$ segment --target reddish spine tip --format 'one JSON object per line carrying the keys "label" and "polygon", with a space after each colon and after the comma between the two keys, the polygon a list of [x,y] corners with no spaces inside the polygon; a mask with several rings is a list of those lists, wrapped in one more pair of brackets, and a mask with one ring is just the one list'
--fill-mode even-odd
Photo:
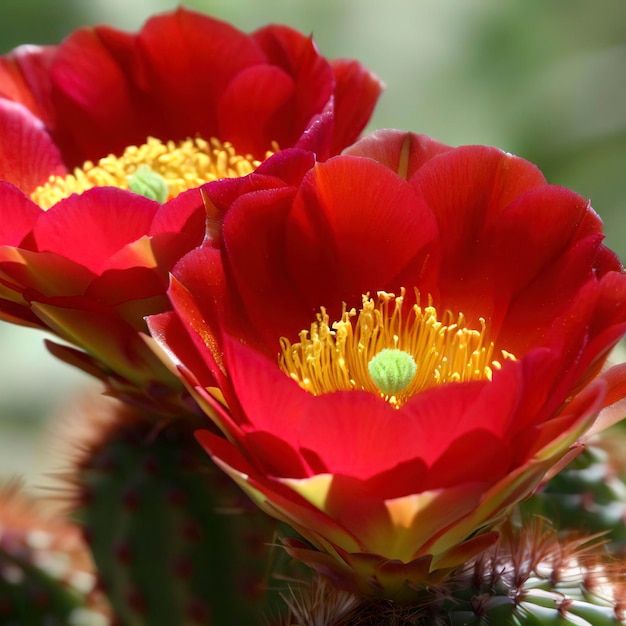
{"label": "reddish spine tip", "polygon": [[143,595],[138,589],[135,588],[128,591],[126,598],[127,598],[127,602],[132,611],[140,615],[144,615],[146,612],[146,603],[145,599]]}
{"label": "reddish spine tip", "polygon": [[175,561],[174,566],[174,570],[176,574],[179,578],[186,579],[188,580],[192,578],[194,569],[192,561],[187,557],[178,557]]}
{"label": "reddish spine tip", "polygon": [[170,505],[179,508],[183,507],[187,502],[188,498],[184,491],[180,489],[173,488],[168,491],[167,496],[167,500]]}
{"label": "reddish spine tip", "polygon": [[131,561],[132,556],[132,552],[131,545],[126,541],[121,541],[116,544],[114,549],[114,553],[117,560],[124,565],[128,565]]}
{"label": "reddish spine tip", "polygon": [[135,488],[130,488],[125,491],[122,497],[122,502],[123,506],[127,511],[132,512],[136,511],[138,509],[139,501],[139,493]]}
{"label": "reddish spine tip", "polygon": [[199,624],[206,624],[210,623],[210,613],[209,606],[202,600],[198,598],[193,598],[188,604],[186,612],[189,619],[191,622]]}

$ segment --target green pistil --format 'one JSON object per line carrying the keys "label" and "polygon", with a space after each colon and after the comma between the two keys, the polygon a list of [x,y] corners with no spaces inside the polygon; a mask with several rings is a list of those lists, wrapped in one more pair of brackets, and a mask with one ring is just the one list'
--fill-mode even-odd
{"label": "green pistil", "polygon": [[153,170],[146,164],[139,166],[134,174],[128,177],[128,184],[130,190],[145,197],[156,201],[163,204],[169,196],[169,189],[165,180],[162,176]]}
{"label": "green pistil", "polygon": [[371,379],[381,392],[388,396],[394,396],[409,386],[415,375],[417,370],[417,365],[412,355],[404,351],[397,349],[384,349],[375,355],[368,363],[368,368]]}

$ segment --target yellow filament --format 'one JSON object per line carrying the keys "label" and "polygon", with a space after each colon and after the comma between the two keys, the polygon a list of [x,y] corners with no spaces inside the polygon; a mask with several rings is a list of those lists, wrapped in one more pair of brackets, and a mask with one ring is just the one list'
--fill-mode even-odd
{"label": "yellow filament", "polygon": [[[342,390],[365,390],[379,395],[398,408],[414,395],[427,388],[447,383],[477,380],[491,380],[494,369],[500,369],[501,363],[493,358],[494,344],[488,340],[485,319],[480,319],[480,330],[468,329],[462,312],[455,318],[450,311],[445,311],[440,321],[435,307],[413,305],[408,312],[402,311],[406,292],[402,289],[401,296],[379,291],[377,302],[368,295],[363,296],[362,307],[358,315],[355,309],[347,311],[345,306],[340,320],[331,324],[328,314],[323,306],[309,330],[300,331],[299,342],[293,344],[286,338],[281,338],[280,368],[304,389],[315,395]],[[368,364],[382,349],[394,349],[404,351],[411,355],[417,365],[417,370],[411,382],[395,396],[387,396],[379,390],[369,373]],[[516,359],[512,354],[502,350],[501,359]]]}
{"label": "yellow filament", "polygon": [[172,141],[164,143],[154,138],[148,138],[146,143],[140,146],[129,146],[120,157],[110,155],[99,160],[97,164],[88,161],[80,168],[75,169],[73,173],[64,177],[52,176],[49,181],[32,192],[31,197],[42,208],[47,209],[74,193],[81,193],[91,188],[101,186],[112,186],[128,190],[128,178],[134,174],[140,165],[146,165],[164,178],[169,190],[169,197],[174,197],[184,191],[217,179],[239,177],[250,173],[261,163],[251,157],[238,155],[230,143],[222,143],[214,137],[208,141],[199,138],[191,139],[176,143]]}

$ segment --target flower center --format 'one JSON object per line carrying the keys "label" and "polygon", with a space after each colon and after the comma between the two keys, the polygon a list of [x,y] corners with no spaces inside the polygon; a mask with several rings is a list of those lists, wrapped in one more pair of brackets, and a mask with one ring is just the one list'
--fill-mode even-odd
{"label": "flower center", "polygon": [[[501,368],[501,362],[493,358],[494,344],[488,340],[485,319],[480,319],[480,330],[468,328],[462,312],[455,317],[450,311],[445,311],[440,321],[436,308],[430,305],[423,308],[416,304],[404,312],[405,289],[397,297],[392,293],[378,292],[376,301],[368,295],[363,296],[361,310],[357,313],[355,309],[347,311],[345,306],[340,320],[332,323],[323,307],[310,328],[299,333],[299,342],[293,344],[286,338],[280,339],[281,351],[279,362],[280,368],[304,389],[315,395],[342,390],[367,390],[380,396],[398,409],[414,395],[430,387],[447,383],[477,380],[491,380],[493,371]],[[501,359],[516,359],[513,355],[503,350]]]}
{"label": "flower center", "polygon": [[378,389],[384,394],[390,396],[394,396],[408,387],[417,372],[417,365],[413,356],[407,352],[394,348],[385,348],[371,358],[368,364],[368,369],[370,377]]}
{"label": "flower center", "polygon": [[110,155],[101,159],[95,164],[89,161],[66,177],[51,176],[49,181],[32,192],[31,199],[45,210],[74,193],[81,193],[93,187],[110,186],[131,190],[162,202],[187,190],[217,179],[245,176],[253,171],[261,163],[251,157],[238,155],[230,143],[223,143],[213,138],[208,141],[198,138],[190,139],[177,143],[170,141],[164,143],[150,136],[145,144],[138,146],[129,146],[120,157]]}

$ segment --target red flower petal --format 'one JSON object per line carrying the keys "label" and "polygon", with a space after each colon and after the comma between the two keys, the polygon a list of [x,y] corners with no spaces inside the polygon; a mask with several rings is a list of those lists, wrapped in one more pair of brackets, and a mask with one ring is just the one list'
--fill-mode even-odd
{"label": "red flower petal", "polygon": [[335,118],[337,122],[334,129],[333,143],[330,150],[334,154],[339,153],[343,147],[352,145],[366,125],[373,112],[376,103],[382,91],[383,86],[380,80],[369,72],[365,72],[361,64],[352,60],[340,59],[331,62],[337,85],[334,97]]}
{"label": "red flower petal", "polygon": [[88,159],[94,160],[111,152],[119,155],[127,145],[144,143],[149,134],[165,140],[180,140],[198,134],[206,138],[219,135],[215,107],[211,106],[234,74],[252,64],[264,62],[263,55],[248,36],[225,23],[202,16],[181,8],[172,14],[155,17],[149,20],[137,36],[128,35],[107,27],[76,31],[61,47],[53,68],[55,105],[62,112],[55,136],[70,163],[79,164]]}
{"label": "red flower petal", "polygon": [[498,336],[498,345],[518,356],[525,354],[532,346],[543,345],[556,345],[562,351],[562,341],[567,340],[572,345],[580,345],[587,321],[597,303],[595,281],[593,275],[593,265],[599,243],[598,235],[587,238],[577,243],[567,250],[561,257],[556,259],[522,291],[512,299]]}
{"label": "red flower petal", "polygon": [[216,436],[208,431],[196,431],[196,437],[199,442],[211,455],[218,465],[236,480],[238,484],[252,494],[260,506],[272,515],[302,529],[308,538],[319,545],[329,545],[325,537],[313,531],[307,533],[305,529],[324,528],[327,536],[338,539],[338,543],[351,546],[355,551],[359,549],[358,541],[349,531],[320,511],[293,489],[293,485],[260,475],[236,447],[224,439]]}
{"label": "red flower petal", "polygon": [[[588,203],[580,196],[566,189],[547,185],[523,193],[503,211],[488,235],[485,243],[486,253],[490,256],[489,265],[495,268],[493,290],[499,293],[500,306],[491,317],[493,334],[497,336],[497,330],[505,314],[509,298],[513,297],[542,275],[564,255],[580,235],[580,227],[588,212]],[[596,230],[601,230],[598,224]]]}
{"label": "red flower petal", "polygon": [[[340,316],[342,302],[346,302],[348,307],[360,305],[362,294],[382,289],[399,293],[400,287],[405,286],[410,290],[419,283],[425,263],[432,253],[437,234],[436,225],[431,215],[407,183],[384,167],[368,159],[353,157],[340,157],[319,165],[305,178],[288,217],[285,234],[286,250],[286,267],[296,288],[312,313],[322,306],[328,306],[331,316]],[[405,273],[413,278],[412,284],[402,284]]]}
{"label": "red flower petal", "polygon": [[[228,268],[229,279],[240,285],[239,295],[245,304],[249,322],[268,347],[270,354],[277,350],[279,337],[287,331],[297,332],[303,327],[296,324],[310,324],[310,311],[304,303],[293,302],[289,310],[268,306],[268,303],[276,302],[281,293],[293,292],[293,286],[286,272],[286,257],[284,251],[284,227],[281,222],[289,211],[293,194],[292,188],[273,189],[271,194],[261,190],[247,194],[229,212],[224,221],[224,239],[228,248],[234,253],[227,258],[231,263]],[[254,213],[247,210],[252,204],[255,208]],[[262,262],[265,271],[257,272]]]}
{"label": "red flower petal", "polygon": [[[463,449],[481,432],[487,432],[496,443],[506,436],[517,407],[519,391],[518,368],[512,366],[498,373],[494,384],[450,385],[423,392],[398,411],[383,400],[366,392],[338,392],[315,397],[301,389],[267,359],[237,341],[225,338],[223,345],[236,401],[241,408],[241,417],[246,423],[244,429],[249,432],[262,432],[268,442],[270,436],[278,437],[306,460],[312,474],[329,472],[368,480],[381,473],[398,467],[398,475],[402,475],[403,465],[418,458],[429,466],[442,467],[442,457],[449,462],[449,445],[456,440]],[[266,448],[249,445],[248,449],[258,467],[271,474],[299,479],[298,466],[291,469],[286,465],[288,456],[277,458],[263,453]],[[452,463],[449,469],[460,480],[485,480],[486,462],[477,464],[475,470]],[[497,468],[508,467],[508,455],[504,455],[501,463],[491,464],[494,480],[499,474]],[[432,483],[437,487],[448,479],[433,474]],[[504,451],[507,444],[502,441],[492,449]],[[441,415],[446,415],[445,428],[441,428]],[[280,464],[282,473],[276,471],[276,463]],[[394,486],[393,496],[408,494],[399,494]],[[380,492],[379,497],[393,497]],[[266,389],[273,389],[269,397]]]}
{"label": "red flower petal", "polygon": [[411,182],[423,197],[434,212],[445,238],[442,242],[446,258],[451,262],[471,255],[483,239],[484,234],[503,210],[523,192],[545,185],[545,179],[539,170],[529,162],[496,149],[479,146],[465,146],[445,153],[426,162],[415,174]]}
{"label": "red flower petal", "polygon": [[66,171],[61,159],[59,151],[46,131],[42,122],[21,105],[5,100],[0,100],[0,145],[4,147],[0,152],[0,180],[9,181],[25,192],[32,192],[37,186],[46,182],[51,175],[65,175]]}
{"label": "red flower petal", "polygon": [[[275,111],[272,127],[267,130],[277,133],[274,139],[283,147],[293,145],[301,133],[300,129],[305,128],[314,116],[324,110],[331,98],[335,82],[332,69],[327,61],[321,57],[312,38],[303,36],[289,27],[273,25],[257,30],[252,36],[266,54],[269,62],[281,68],[292,77],[297,88],[294,92],[294,98],[289,108],[284,107]],[[353,110],[358,115],[363,107],[369,111],[369,103],[359,102]],[[337,123],[351,124],[347,116]],[[342,144],[339,150],[347,144]]]}
{"label": "red flower petal", "polygon": [[58,50],[58,46],[44,46],[22,45],[4,57],[0,57],[0,97],[22,104],[34,115],[48,125],[54,122],[54,117],[50,101],[50,81],[49,74],[51,62]]}
{"label": "red flower petal", "polygon": [[[215,370],[217,370],[207,350],[201,352],[197,350],[194,341],[190,338],[188,330],[181,322],[180,318],[172,312],[167,312],[149,316],[146,320],[151,336],[157,340],[161,346],[169,346],[164,355],[181,373],[183,377],[191,386],[204,388],[223,385],[223,378],[217,379],[207,365],[207,361],[211,362]],[[176,356],[182,353],[186,355],[185,364],[180,363]]]}
{"label": "red flower petal", "polygon": [[605,381],[607,385],[607,394],[604,399],[602,408],[593,426],[585,436],[589,438],[598,433],[622,420],[626,417],[626,362],[612,367],[602,374],[602,377]]}
{"label": "red flower petal", "polygon": [[463,312],[470,324],[475,325],[479,317],[490,319],[498,307],[500,295],[494,283],[496,270],[488,254],[490,242],[489,235],[504,209],[523,192],[545,185],[545,180],[540,171],[532,164],[492,148],[477,146],[467,146],[447,152],[429,160],[415,173],[410,182],[434,213],[441,233],[441,250],[443,262],[439,279],[439,293],[435,300],[438,307]]}
{"label": "red flower petal", "polygon": [[186,233],[196,238],[200,238],[198,242],[199,245],[204,234],[206,218],[206,212],[203,204],[202,195],[199,189],[190,189],[161,205],[156,212],[148,234],[155,235],[162,233]]}
{"label": "red flower petal", "polygon": [[[221,123],[221,137],[233,143],[237,151],[242,154],[252,154],[262,159],[264,154],[259,154],[259,146],[265,146],[269,149],[273,141],[277,141],[287,133],[276,131],[273,118],[277,110],[293,108],[285,106],[291,104],[295,91],[294,80],[280,68],[269,66],[254,66],[239,73],[231,82],[219,100],[218,111]],[[296,126],[288,117],[283,120],[287,128]]]}
{"label": "red flower petal", "polygon": [[[411,424],[401,433],[389,426],[401,417],[390,405],[379,398],[364,392],[343,392],[315,397],[301,389],[285,374],[259,354],[234,340],[227,339],[224,344],[226,360],[232,368],[230,374],[237,401],[249,426],[244,427],[249,431],[260,431],[278,436],[295,450],[315,450],[319,456],[311,459],[316,465],[311,473],[322,473],[329,471],[366,479],[380,471],[384,471],[415,455],[415,442],[407,433],[415,434]],[[361,415],[367,415],[367,428],[360,427]],[[283,475],[292,478],[303,477],[294,471]],[[273,390],[270,399],[266,393],[268,387]],[[264,463],[259,457],[256,462]]]}
{"label": "red flower petal", "polygon": [[445,490],[434,490],[418,492],[407,497],[384,501],[363,491],[357,481],[341,476],[333,477],[332,484],[324,504],[324,510],[332,519],[353,532],[363,545],[363,552],[371,554],[364,556],[384,555],[389,559],[406,563],[427,552],[424,548],[460,520],[467,516],[472,509],[478,495],[487,490],[487,485],[467,482]]}
{"label": "red flower petal", "polygon": [[510,448],[508,444],[486,430],[477,429],[467,433],[456,439],[452,438],[441,457],[430,467],[428,479],[422,489],[451,488],[466,483],[473,483],[482,482],[487,484],[496,480],[512,469]]}
{"label": "red flower petal", "polygon": [[95,188],[79,196],[74,195],[58,203],[42,215],[34,229],[34,235],[38,250],[56,252],[83,265],[96,273],[100,271],[107,260],[124,246],[142,237],[149,231],[152,220],[159,205],[155,202],[128,192],[111,188]]}
{"label": "red flower petal", "polygon": [[[154,312],[159,312],[166,308],[168,303],[164,293],[167,285],[163,277],[152,268],[138,267],[128,267],[123,269],[108,270],[94,278],[84,295],[88,297],[111,306],[115,306],[135,301],[139,301],[157,296],[162,301],[160,306]],[[142,318],[154,311],[142,306]]]}
{"label": "red flower petal", "polygon": [[[173,276],[168,294],[177,313],[180,324],[174,324],[168,317],[155,319],[156,326],[152,326],[152,317],[148,322],[152,330],[157,333],[155,337],[164,339],[169,351],[174,354],[183,353],[190,354],[194,353],[205,360],[206,367],[202,369],[193,368],[194,376],[202,387],[210,386],[214,382],[207,382],[206,372],[202,370],[209,370],[211,381],[217,380],[228,399],[228,382],[224,375],[221,350],[218,346],[216,337],[198,305],[191,297],[190,292]],[[189,272],[200,280],[205,277],[211,280],[216,279],[221,281],[220,269],[219,265],[210,263],[196,265],[191,262]],[[193,252],[186,256],[196,260],[207,259],[206,250],[198,250],[195,256]],[[191,370],[186,358],[184,367]],[[217,267],[217,271],[211,272],[211,267]],[[205,267],[209,271],[205,273],[200,273]],[[181,347],[177,350],[173,349],[174,344]],[[186,268],[183,266],[182,274],[185,275]],[[196,266],[200,272],[195,272]]]}
{"label": "red flower petal", "polygon": [[70,167],[78,167],[88,160],[96,161],[109,153],[121,154],[127,145],[145,142],[146,137],[144,132],[135,133],[134,126],[136,115],[132,89],[126,80],[123,68],[119,66],[115,58],[94,30],[83,29],[72,34],[59,49],[51,70],[52,92],[52,103],[57,113],[51,133],[63,154],[65,163]]}
{"label": "red flower petal", "polygon": [[454,149],[444,144],[436,141],[425,135],[419,135],[398,130],[384,129],[370,133],[345,150],[343,154],[368,157],[377,161],[406,180],[412,177],[415,172],[430,159]]}
{"label": "red flower petal", "polygon": [[2,209],[2,218],[0,222],[0,240],[3,246],[19,246],[27,235],[31,232],[38,218],[42,214],[42,210],[14,186],[0,181],[0,205]]}
{"label": "red flower petal", "polygon": [[[44,302],[31,303],[31,308],[47,327],[60,337],[73,344],[81,346],[89,355],[97,355],[97,360],[104,363],[118,375],[132,381],[142,381],[136,384],[159,381],[170,382],[170,374],[155,358],[154,354],[143,340],[135,327],[120,319],[116,311],[93,301],[80,298],[69,297],[65,298],[51,298]],[[106,333],[101,332],[103,328],[107,329]]]}
{"label": "red flower petal", "polygon": [[5,246],[0,246],[0,273],[9,283],[13,283],[13,288],[18,292],[31,298],[39,294],[54,296],[59,294],[70,295],[82,294],[93,279],[95,275],[81,264],[72,261],[59,254],[47,252],[39,252]]}

